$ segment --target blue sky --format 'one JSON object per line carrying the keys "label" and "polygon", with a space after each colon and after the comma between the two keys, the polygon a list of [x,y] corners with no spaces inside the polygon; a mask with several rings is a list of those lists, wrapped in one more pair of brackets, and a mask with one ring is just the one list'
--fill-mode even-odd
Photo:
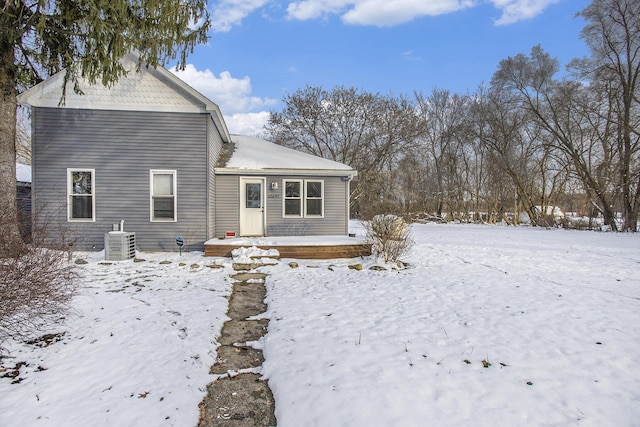
{"label": "blue sky", "polygon": [[585,22],[574,15],[590,3],[586,0],[312,0],[290,1],[266,0],[223,0],[209,3],[213,24],[208,44],[199,46],[188,59],[187,69],[177,75],[218,104],[232,133],[254,134],[260,131],[271,110],[282,110],[284,97],[308,85],[332,89],[337,86],[354,87],[366,92],[410,96],[416,91],[428,94],[434,87],[460,93],[476,90],[479,84],[488,82],[501,60],[519,53],[528,54],[533,46],[539,44],[565,66],[571,59],[588,54],[585,44],[578,36]]}

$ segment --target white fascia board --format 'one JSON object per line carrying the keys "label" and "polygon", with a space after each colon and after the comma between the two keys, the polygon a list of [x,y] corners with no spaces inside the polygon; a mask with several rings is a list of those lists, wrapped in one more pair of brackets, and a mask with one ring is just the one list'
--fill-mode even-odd
{"label": "white fascia board", "polygon": [[222,136],[224,142],[230,142],[231,140],[230,134],[218,105],[210,100],[165,68],[164,67],[160,67],[154,70],[166,79],[171,81],[181,89],[189,94],[204,104],[207,112],[211,115]]}
{"label": "white fascia board", "polygon": [[[42,100],[42,96],[54,88],[61,88],[62,86],[63,73],[66,73],[65,69],[51,76],[47,79],[33,86],[27,90],[17,95],[17,101],[19,105],[40,107],[46,105],[40,105]],[[59,102],[57,102],[55,106],[57,107]]]}
{"label": "white fascia board", "polygon": [[357,170],[325,169],[253,169],[231,168],[215,168],[214,173],[218,175],[252,175],[269,176],[273,175],[300,176],[347,176],[350,178],[357,176]]}
{"label": "white fascia board", "polygon": [[[141,66],[140,73],[148,72],[167,85],[187,99],[191,98],[190,102],[196,101],[194,105],[139,105],[109,101],[105,102],[88,97],[73,97],[73,101],[61,106],[59,97],[47,98],[46,95],[52,92],[61,92],[65,70],[60,71],[47,79],[18,95],[17,100],[20,105],[39,107],[89,109],[132,111],[188,112],[206,112],[210,114],[221,135],[224,142],[229,142],[231,138],[222,114],[217,104],[216,104],[194,89],[185,82],[163,67],[154,68]],[[138,62],[138,57],[134,53],[123,56],[123,60],[129,67],[129,71],[134,73]],[[67,90],[73,90],[70,84]]]}

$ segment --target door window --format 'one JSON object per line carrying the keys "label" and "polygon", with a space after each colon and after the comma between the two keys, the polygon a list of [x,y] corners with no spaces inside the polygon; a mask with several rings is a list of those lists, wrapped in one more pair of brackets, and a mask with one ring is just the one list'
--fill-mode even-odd
{"label": "door window", "polygon": [[246,197],[246,208],[262,208],[261,204],[262,200],[261,195],[261,183],[246,183],[245,191]]}

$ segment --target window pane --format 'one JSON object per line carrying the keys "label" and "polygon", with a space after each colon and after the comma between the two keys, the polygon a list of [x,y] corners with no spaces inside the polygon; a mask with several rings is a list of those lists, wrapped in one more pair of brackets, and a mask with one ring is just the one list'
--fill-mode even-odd
{"label": "window pane", "polygon": [[322,196],[322,183],[317,181],[309,181],[305,184],[307,184],[307,188],[306,197],[311,198],[321,198]]}
{"label": "window pane", "polygon": [[173,195],[173,174],[153,174],[153,196],[168,196]]}
{"label": "window pane", "polygon": [[72,174],[72,194],[92,194],[91,181],[91,172],[87,171],[73,171]]}
{"label": "window pane", "polygon": [[257,183],[247,183],[245,188],[246,196],[246,208],[261,208],[261,184]]}
{"label": "window pane", "polygon": [[92,204],[92,196],[71,196],[71,219],[93,219]]}
{"label": "window pane", "polygon": [[288,198],[299,198],[300,196],[300,182],[286,182],[285,185],[285,197]]}
{"label": "window pane", "polygon": [[301,213],[301,201],[298,199],[288,199],[290,200],[285,199],[285,215],[298,215],[298,217]]}
{"label": "window pane", "polygon": [[307,205],[307,215],[322,215],[322,199],[309,199],[306,201]]}
{"label": "window pane", "polygon": [[174,197],[153,197],[153,215],[154,219],[167,219],[174,220]]}

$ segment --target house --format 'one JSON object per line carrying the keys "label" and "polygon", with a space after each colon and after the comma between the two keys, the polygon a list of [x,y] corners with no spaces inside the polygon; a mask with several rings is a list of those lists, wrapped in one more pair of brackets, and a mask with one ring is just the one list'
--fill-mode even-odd
{"label": "house", "polygon": [[70,85],[61,106],[63,74],[59,73],[19,95],[18,103],[31,107],[33,187],[34,211],[68,225],[76,249],[103,249],[105,234],[123,225],[124,230],[134,232],[136,248],[145,251],[176,250],[176,238],[181,237],[187,249],[202,250],[207,240],[245,236],[344,236],[348,234],[349,204],[349,182],[356,172],[349,166],[289,149],[260,139],[230,134],[218,106],[164,68],[144,68],[136,73],[137,57],[128,54],[122,61],[130,72],[110,88],[81,82],[82,95],[74,93]]}
{"label": "house", "polygon": [[[346,165],[300,152],[253,137],[232,135],[231,144],[226,144],[221,160],[215,169],[217,238],[227,235],[248,236],[348,235],[349,181],[356,172]],[[230,152],[227,157],[226,150]]]}
{"label": "house", "polygon": [[16,188],[18,220],[21,236],[26,239],[31,235],[32,227],[32,209],[31,186],[31,167],[20,163],[16,163]]}

